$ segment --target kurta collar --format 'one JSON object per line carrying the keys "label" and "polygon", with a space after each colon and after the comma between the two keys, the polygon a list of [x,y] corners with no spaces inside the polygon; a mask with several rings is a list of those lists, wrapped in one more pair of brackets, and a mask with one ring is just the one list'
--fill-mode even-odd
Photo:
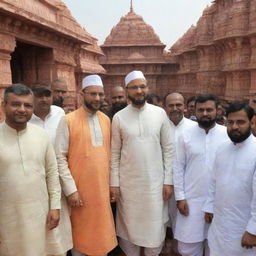
{"label": "kurta collar", "polygon": [[25,133],[27,130],[27,129],[28,123],[26,127],[26,128],[18,132],[17,131],[17,130],[11,127],[4,121],[3,125],[6,130],[11,133],[15,135],[17,135]]}
{"label": "kurta collar", "polygon": [[254,136],[251,134],[247,139],[239,143],[233,143],[232,141],[233,146],[236,148],[240,148],[245,146],[253,140],[254,140]]}
{"label": "kurta collar", "polygon": [[173,128],[177,128],[181,126],[182,126],[185,121],[185,118],[184,115],[180,122],[176,125],[175,125],[171,119],[169,119],[170,121],[171,126],[175,127]]}
{"label": "kurta collar", "polygon": [[42,121],[46,121],[53,113],[52,104],[50,107],[50,111],[49,112],[46,116],[44,120],[43,120],[35,114],[33,112],[32,118],[38,120]]}
{"label": "kurta collar", "polygon": [[206,131],[198,125],[198,127],[203,133],[207,135],[210,134],[214,133],[217,129],[218,128],[218,124],[216,123],[215,122],[215,126],[211,128],[208,132],[209,133],[204,132]]}
{"label": "kurta collar", "polygon": [[131,104],[130,103],[131,108],[135,111],[140,112],[146,109],[148,105],[148,104],[149,103],[145,102],[144,106],[140,107],[142,108],[137,108],[135,107]]}
{"label": "kurta collar", "polygon": [[98,115],[98,111],[97,111],[94,113],[89,112],[87,108],[85,108],[87,107],[83,105],[82,108],[85,114],[89,117],[93,117]]}

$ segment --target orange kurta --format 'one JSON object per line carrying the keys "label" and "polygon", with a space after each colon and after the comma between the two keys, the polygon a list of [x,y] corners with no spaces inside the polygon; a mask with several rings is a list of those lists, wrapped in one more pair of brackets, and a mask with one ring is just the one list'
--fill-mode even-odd
{"label": "orange kurta", "polygon": [[109,192],[109,174],[110,140],[110,122],[107,116],[98,111],[97,114],[103,134],[103,146],[93,146],[91,138],[89,125],[87,117],[87,111],[82,107],[77,110],[67,115],[66,119],[69,129],[69,141],[68,164],[84,206],[79,208],[72,208],[71,215],[72,229],[74,249],[82,253],[89,255],[104,255],[116,246],[117,243],[112,213],[110,205]]}

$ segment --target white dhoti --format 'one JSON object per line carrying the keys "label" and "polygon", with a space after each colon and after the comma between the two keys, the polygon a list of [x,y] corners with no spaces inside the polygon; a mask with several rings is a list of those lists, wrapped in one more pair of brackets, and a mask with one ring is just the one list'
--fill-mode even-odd
{"label": "white dhoti", "polygon": [[[123,251],[126,255],[127,256],[140,256],[140,251],[141,247],[130,242],[126,240],[119,237],[119,245]],[[147,256],[157,256],[161,253],[163,246],[163,242],[159,247],[149,248],[144,248],[144,255]]]}

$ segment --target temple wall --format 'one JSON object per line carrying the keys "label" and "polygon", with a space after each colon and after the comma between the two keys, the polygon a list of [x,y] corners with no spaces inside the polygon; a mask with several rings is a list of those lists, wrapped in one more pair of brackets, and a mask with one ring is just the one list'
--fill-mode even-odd
{"label": "temple wall", "polygon": [[[180,65],[176,78],[179,90],[190,94],[205,93],[213,93],[225,100],[247,99],[251,94],[256,92],[255,76],[256,66],[256,40],[255,36],[256,28],[256,0],[218,0],[211,6],[206,8],[196,27],[191,27],[185,35],[173,45],[171,49],[171,54],[177,58]],[[192,85],[185,91],[185,85]],[[187,79],[184,79],[184,73],[187,73]],[[193,86],[196,82],[196,88]]]}

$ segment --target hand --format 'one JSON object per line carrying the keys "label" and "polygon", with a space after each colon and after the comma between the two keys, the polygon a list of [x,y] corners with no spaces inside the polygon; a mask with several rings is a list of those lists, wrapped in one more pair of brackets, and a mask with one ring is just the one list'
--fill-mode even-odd
{"label": "hand", "polygon": [[250,233],[246,231],[243,236],[241,242],[241,246],[247,248],[245,249],[250,249],[255,246],[256,246],[256,236],[251,234]]}
{"label": "hand", "polygon": [[204,215],[205,221],[206,223],[210,224],[212,221],[213,217],[213,213],[211,213],[205,212],[205,217]]}
{"label": "hand", "polygon": [[189,215],[189,208],[186,200],[178,200],[177,203],[177,207],[179,211],[182,215],[187,216]]}
{"label": "hand", "polygon": [[79,207],[83,206],[83,203],[79,195],[78,191],[75,192],[68,196],[67,201],[68,199],[68,204],[72,207]]}
{"label": "hand", "polygon": [[120,188],[118,187],[110,187],[110,201],[111,203],[116,202],[119,200],[120,194]]}
{"label": "hand", "polygon": [[47,217],[47,226],[49,230],[51,230],[57,227],[59,223],[60,217],[60,210],[58,209],[53,209],[55,210],[50,210]]}
{"label": "hand", "polygon": [[173,193],[173,186],[171,185],[164,185],[163,188],[163,200],[165,201],[169,200],[171,196]]}

